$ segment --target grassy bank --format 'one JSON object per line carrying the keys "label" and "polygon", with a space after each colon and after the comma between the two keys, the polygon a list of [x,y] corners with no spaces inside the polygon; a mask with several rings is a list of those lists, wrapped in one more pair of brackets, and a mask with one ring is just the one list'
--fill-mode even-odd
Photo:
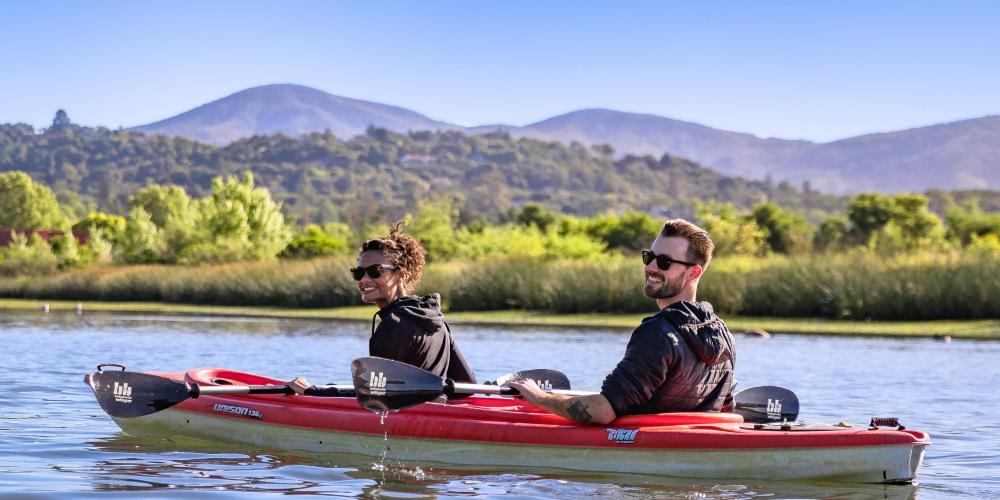
{"label": "grassy bank", "polygon": [[[734,333],[763,329],[771,333],[903,337],[919,338],[941,336],[971,339],[1000,340],[1000,320],[928,321],[860,321],[796,318],[772,318],[729,316],[724,318]],[[373,306],[360,306],[329,308],[304,308],[209,306],[140,302],[87,302],[83,304],[83,313],[94,311],[117,312],[289,318],[370,321],[375,310]],[[611,328],[632,329],[639,323],[644,314],[557,314],[527,311],[503,310],[499,311],[480,311],[448,312],[448,320],[455,325],[476,324],[526,326],[554,326],[570,328]],[[44,304],[48,304],[50,312],[75,311],[79,302],[12,299],[0,299],[0,311],[36,311],[41,315]]]}
{"label": "grassy bank", "polygon": [[[699,286],[699,298],[711,302],[721,315],[902,321],[967,319],[1000,320],[1000,253],[932,253],[883,257],[872,253],[854,252],[846,254],[793,257],[721,258],[714,261]],[[201,266],[171,266],[161,265],[94,267],[43,277],[0,278],[0,297],[49,300],[132,301],[265,307],[326,308],[361,305],[347,270],[354,262],[348,257],[299,261],[282,261]],[[642,267],[637,258],[609,257],[577,260],[499,259],[436,263],[426,266],[421,291],[440,291],[449,312],[523,310],[565,314],[639,314],[649,311],[652,303],[642,293]]]}

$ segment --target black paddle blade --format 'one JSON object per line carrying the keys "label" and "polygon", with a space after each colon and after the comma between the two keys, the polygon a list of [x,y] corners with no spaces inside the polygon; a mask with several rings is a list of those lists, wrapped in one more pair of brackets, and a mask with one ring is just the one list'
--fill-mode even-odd
{"label": "black paddle blade", "polygon": [[141,373],[121,371],[98,371],[85,376],[85,382],[91,386],[102,409],[113,417],[132,418],[151,414],[178,404],[189,397],[189,388],[184,383],[157,376]]}
{"label": "black paddle blade", "polygon": [[430,401],[445,393],[446,380],[422,369],[397,361],[374,357],[358,358],[352,362],[352,376],[357,399],[361,406],[373,412],[382,413],[391,410],[400,410]]}
{"label": "black paddle blade", "polygon": [[761,386],[750,388],[740,392],[735,395],[734,413],[742,415],[745,422],[752,423],[790,422],[796,420],[799,410],[799,402],[797,396],[790,390],[776,386]]}
{"label": "black paddle blade", "polygon": [[571,390],[571,385],[567,376],[560,371],[548,369],[530,369],[511,373],[500,377],[496,380],[496,384],[500,386],[506,386],[509,382],[529,379],[535,381],[538,386],[544,390]]}

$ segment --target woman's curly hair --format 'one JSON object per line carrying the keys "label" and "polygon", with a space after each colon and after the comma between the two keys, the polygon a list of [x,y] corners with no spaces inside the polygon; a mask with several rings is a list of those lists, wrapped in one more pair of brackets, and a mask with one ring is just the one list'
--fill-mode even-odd
{"label": "woman's curly hair", "polygon": [[412,236],[402,231],[401,226],[405,225],[405,220],[389,225],[389,234],[384,237],[367,240],[361,245],[360,252],[373,251],[381,251],[392,265],[397,266],[402,273],[403,284],[406,290],[410,291],[420,281],[425,261],[425,251],[421,243]]}

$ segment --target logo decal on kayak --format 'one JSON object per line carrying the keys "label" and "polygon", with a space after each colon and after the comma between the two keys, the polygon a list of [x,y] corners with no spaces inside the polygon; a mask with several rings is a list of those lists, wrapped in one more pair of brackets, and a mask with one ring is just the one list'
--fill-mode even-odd
{"label": "logo decal on kayak", "polygon": [[123,403],[128,404],[132,403],[132,396],[131,398],[132,388],[128,384],[123,382],[121,385],[117,382],[114,382],[113,392],[115,397],[115,401],[119,403]]}
{"label": "logo decal on kayak", "polygon": [[212,407],[213,411],[243,416],[250,418],[258,419],[262,420],[263,417],[261,411],[248,408],[218,403],[214,403]]}
{"label": "logo decal on kayak", "polygon": [[782,419],[781,414],[781,403],[779,399],[770,399],[769,397],[766,411],[768,420],[778,421]]}
{"label": "logo decal on kayak", "polygon": [[633,444],[636,436],[639,430],[637,429],[622,429],[608,428],[604,430],[608,433],[608,440],[615,442],[618,444]]}
{"label": "logo decal on kayak", "polygon": [[386,392],[385,389],[387,381],[383,372],[377,372],[379,373],[374,372],[370,372],[369,381],[369,387],[371,395],[378,396],[384,396]]}
{"label": "logo decal on kayak", "polygon": [[545,391],[549,391],[553,390],[553,386],[549,380],[535,380],[536,384],[540,389]]}

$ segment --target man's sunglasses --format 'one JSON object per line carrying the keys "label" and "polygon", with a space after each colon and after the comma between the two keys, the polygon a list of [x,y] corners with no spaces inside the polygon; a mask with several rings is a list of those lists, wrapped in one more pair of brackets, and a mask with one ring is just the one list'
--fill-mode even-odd
{"label": "man's sunglasses", "polygon": [[645,265],[647,265],[655,259],[657,267],[661,270],[665,271],[669,269],[670,265],[674,263],[690,266],[694,266],[698,264],[674,259],[666,255],[658,255],[648,249],[646,250],[642,250],[642,260]]}
{"label": "man's sunglasses", "polygon": [[385,269],[395,270],[399,268],[395,265],[381,264],[374,264],[366,267],[354,267],[350,269],[350,271],[355,281],[360,281],[366,273],[370,279],[378,279],[381,275],[383,267]]}

